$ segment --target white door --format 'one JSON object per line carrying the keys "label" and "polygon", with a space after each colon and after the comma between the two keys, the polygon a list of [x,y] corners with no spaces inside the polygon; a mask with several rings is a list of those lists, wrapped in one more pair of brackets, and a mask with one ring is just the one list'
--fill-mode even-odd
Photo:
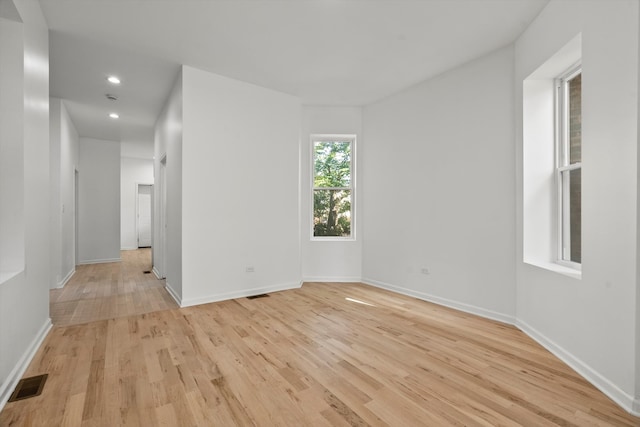
{"label": "white door", "polygon": [[152,185],[138,185],[138,241],[138,246],[139,248],[151,246],[151,191]]}

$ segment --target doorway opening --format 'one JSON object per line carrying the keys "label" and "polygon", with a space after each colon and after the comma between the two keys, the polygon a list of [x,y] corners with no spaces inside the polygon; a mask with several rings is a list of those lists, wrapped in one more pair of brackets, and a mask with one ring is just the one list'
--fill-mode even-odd
{"label": "doorway opening", "polygon": [[137,230],[137,248],[148,248],[152,246],[152,194],[153,186],[149,184],[137,184],[137,200],[136,204],[137,216],[136,226]]}

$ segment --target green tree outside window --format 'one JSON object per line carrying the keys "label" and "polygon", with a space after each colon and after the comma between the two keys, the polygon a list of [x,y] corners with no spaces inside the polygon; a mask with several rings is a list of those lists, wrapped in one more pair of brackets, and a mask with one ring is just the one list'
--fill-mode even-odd
{"label": "green tree outside window", "polygon": [[324,140],[313,142],[314,181],[313,190],[314,203],[313,207],[314,237],[351,237],[352,179],[352,141],[333,141]]}

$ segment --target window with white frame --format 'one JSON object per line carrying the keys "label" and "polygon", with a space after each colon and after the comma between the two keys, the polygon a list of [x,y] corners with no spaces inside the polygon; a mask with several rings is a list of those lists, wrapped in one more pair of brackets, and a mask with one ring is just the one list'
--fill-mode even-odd
{"label": "window with white frame", "polygon": [[582,130],[581,101],[582,75],[580,65],[575,65],[557,80],[556,87],[557,124],[556,129],[556,173],[558,204],[558,262],[578,269],[581,264],[581,144]]}
{"label": "window with white frame", "polygon": [[311,139],[312,151],[312,197],[313,201],[312,218],[312,239],[352,239],[354,235],[353,223],[354,215],[354,154],[355,136],[351,135],[312,135]]}

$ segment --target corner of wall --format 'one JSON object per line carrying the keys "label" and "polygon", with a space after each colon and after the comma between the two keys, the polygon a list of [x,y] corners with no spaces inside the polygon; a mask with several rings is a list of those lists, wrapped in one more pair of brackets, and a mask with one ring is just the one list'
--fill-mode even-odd
{"label": "corner of wall", "polygon": [[[169,294],[178,305],[180,307],[184,307],[182,302],[182,298],[180,296],[173,287],[168,281],[165,281],[165,288]],[[157,271],[154,266],[153,272],[154,271],[155,276],[159,278],[159,275]]]}

